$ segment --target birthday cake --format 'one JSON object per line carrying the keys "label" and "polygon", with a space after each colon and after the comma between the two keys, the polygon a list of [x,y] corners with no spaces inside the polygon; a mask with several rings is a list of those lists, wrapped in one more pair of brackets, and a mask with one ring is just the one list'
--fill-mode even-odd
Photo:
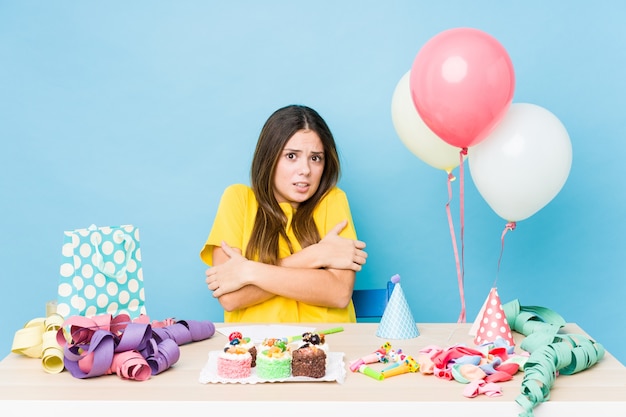
{"label": "birthday cake", "polygon": [[302,335],[302,341],[299,347],[292,352],[292,376],[302,376],[316,378],[321,378],[326,374],[327,356],[328,346],[325,342],[325,336],[322,334],[307,332]]}
{"label": "birthday cake", "polygon": [[261,344],[257,355],[256,366],[256,373],[259,378],[269,380],[288,378],[291,374],[292,353],[289,347],[285,341],[281,339],[265,339]]}

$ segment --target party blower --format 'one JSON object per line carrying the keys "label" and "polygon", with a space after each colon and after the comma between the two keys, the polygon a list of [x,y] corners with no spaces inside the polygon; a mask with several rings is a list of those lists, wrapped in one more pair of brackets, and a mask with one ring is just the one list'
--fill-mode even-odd
{"label": "party blower", "polygon": [[406,356],[403,362],[396,364],[391,365],[391,366],[386,368],[381,371],[383,378],[386,378],[402,374],[409,373],[413,373],[418,371],[419,365],[415,359],[411,356]]}
{"label": "party blower", "polygon": [[390,342],[387,342],[381,346],[381,347],[370,354],[362,357],[350,364],[350,370],[353,372],[358,372],[360,367],[364,365],[381,362],[381,363],[385,363],[389,360],[387,355],[391,347]]}

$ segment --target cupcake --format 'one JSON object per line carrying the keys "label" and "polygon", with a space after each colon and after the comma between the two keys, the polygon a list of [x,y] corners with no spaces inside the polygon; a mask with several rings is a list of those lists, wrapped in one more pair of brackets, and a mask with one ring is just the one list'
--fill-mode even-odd
{"label": "cupcake", "polygon": [[292,352],[292,376],[303,376],[315,378],[320,378],[325,376],[328,357],[329,347],[325,339],[325,335],[312,332],[304,332],[302,336],[301,340],[297,349]]}
{"label": "cupcake", "polygon": [[292,360],[291,351],[286,342],[281,339],[265,339],[260,346],[256,362],[256,373],[259,378],[269,380],[288,378],[291,374],[291,366]]}
{"label": "cupcake", "polygon": [[237,345],[227,345],[222,352],[219,353],[217,360],[217,374],[219,377],[231,379],[246,378],[251,375],[251,369],[252,357],[249,351],[246,349]]}
{"label": "cupcake", "polygon": [[251,355],[252,358],[251,367],[256,367],[256,362],[257,350],[255,344],[247,337],[244,338],[240,332],[232,332],[229,336],[229,343],[224,347],[237,346],[247,350]]}

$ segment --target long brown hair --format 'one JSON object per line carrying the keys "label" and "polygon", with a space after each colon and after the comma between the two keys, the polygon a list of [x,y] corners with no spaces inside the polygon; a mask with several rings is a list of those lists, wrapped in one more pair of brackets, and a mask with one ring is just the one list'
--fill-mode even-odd
{"label": "long brown hair", "polygon": [[327,192],[337,185],[340,174],[340,163],[334,138],[324,119],[314,109],[301,105],[290,105],[277,110],[268,118],[261,131],[257,144],[250,171],[252,188],[258,203],[258,208],[250,240],[245,251],[246,257],[251,258],[258,255],[259,262],[276,265],[279,261],[279,241],[281,236],[287,242],[291,253],[293,253],[293,247],[285,231],[287,219],[275,197],[273,180],[277,163],[286,143],[299,130],[308,129],[317,133],[323,145],[325,163],[319,187],[313,196],[299,205],[292,221],[294,233],[302,248],[309,246],[320,241],[320,235],[313,218],[314,209]]}

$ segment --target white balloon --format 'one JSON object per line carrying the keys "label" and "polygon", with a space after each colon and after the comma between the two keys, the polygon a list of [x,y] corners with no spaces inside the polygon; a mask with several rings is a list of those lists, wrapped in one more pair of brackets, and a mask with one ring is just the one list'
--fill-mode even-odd
{"label": "white balloon", "polygon": [[402,142],[412,153],[423,161],[435,168],[444,170],[449,173],[460,164],[460,156],[461,148],[457,148],[447,143],[437,136],[423,121],[416,109],[412,100],[409,82],[410,76],[410,70],[399,81],[393,93],[391,109],[393,125]]}
{"label": "white balloon", "polygon": [[549,111],[537,105],[525,103],[513,103],[502,120],[485,140],[468,150],[469,167],[471,176],[479,192],[493,210],[502,218],[511,222],[521,221],[531,216],[548,204],[561,190],[569,175],[572,161],[572,146],[566,129],[557,117]]}

